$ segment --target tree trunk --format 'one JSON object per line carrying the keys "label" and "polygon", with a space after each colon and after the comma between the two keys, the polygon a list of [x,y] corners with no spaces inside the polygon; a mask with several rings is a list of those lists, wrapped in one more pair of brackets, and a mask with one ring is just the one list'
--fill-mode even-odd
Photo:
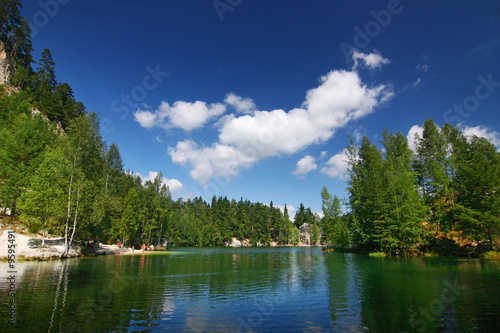
{"label": "tree trunk", "polygon": [[77,198],[75,212],[75,216],[73,224],[73,228],[70,240],[68,245],[65,251],[65,256],[68,254],[73,240],[76,229],[78,212],[79,198],[80,188],[80,184],[78,187],[77,194]]}
{"label": "tree trunk", "polygon": [[[69,221],[71,213],[71,193],[73,178],[73,174],[72,172],[70,179],[70,183],[68,193],[68,203],[67,216],[65,228],[64,241],[64,248],[67,249],[68,243],[68,235]],[[66,252],[62,255],[65,256]]]}

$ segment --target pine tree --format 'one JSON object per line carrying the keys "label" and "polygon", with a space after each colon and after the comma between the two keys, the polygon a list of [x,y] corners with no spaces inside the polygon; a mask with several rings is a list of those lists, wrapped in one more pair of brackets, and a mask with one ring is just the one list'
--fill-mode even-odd
{"label": "pine tree", "polygon": [[351,140],[351,144],[348,148],[349,156],[349,171],[348,190],[350,194],[349,200],[351,208],[356,217],[357,222],[353,229],[353,239],[354,245],[369,251],[379,248],[384,225],[385,216],[383,196],[384,192],[384,173],[382,156],[378,148],[365,137],[360,147],[355,146]]}
{"label": "pine tree", "polygon": [[17,213],[17,201],[22,193],[29,185],[30,176],[33,175],[40,162],[40,157],[46,148],[54,139],[54,134],[51,128],[40,115],[32,115],[20,114],[14,120],[9,128],[0,129],[0,178],[2,181],[2,185],[0,189],[0,200],[3,206],[11,208],[12,216],[15,217]]}
{"label": "pine tree", "polygon": [[439,231],[445,231],[449,230],[451,226],[441,223],[446,220],[447,207],[446,203],[450,194],[451,183],[450,170],[450,162],[448,150],[448,146],[445,135],[441,132],[432,119],[429,119],[424,122],[423,129],[424,129],[422,138],[417,138],[417,154],[414,165],[415,171],[417,171],[417,182],[423,197],[424,202],[430,209],[429,221],[434,225],[436,236]]}
{"label": "pine tree", "polygon": [[460,155],[460,162],[457,170],[456,181],[454,185],[457,191],[456,207],[454,211],[455,212],[460,230],[467,236],[477,241],[487,240],[490,248],[493,246],[493,237],[500,235],[500,155],[495,149],[494,145],[485,139],[472,136],[468,145],[468,149],[462,151]]}
{"label": "pine tree", "polygon": [[412,166],[413,152],[409,149],[407,140],[402,133],[398,131],[396,135],[389,133],[386,129],[383,135],[384,138],[383,143],[385,150],[384,172],[385,178],[385,205],[384,209],[385,213],[384,227],[381,231],[382,236],[380,242],[381,247],[385,252],[396,253],[402,253],[416,246],[422,230],[421,226],[425,210],[417,191],[416,182],[416,175],[412,170]]}

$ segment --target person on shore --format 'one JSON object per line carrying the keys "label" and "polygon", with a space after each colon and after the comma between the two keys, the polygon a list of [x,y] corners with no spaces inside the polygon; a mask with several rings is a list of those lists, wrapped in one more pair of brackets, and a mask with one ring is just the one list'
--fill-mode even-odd
{"label": "person on shore", "polygon": [[144,243],[142,246],[142,252],[143,254],[146,248],[146,246]]}
{"label": "person on shore", "polygon": [[119,242],[118,245],[119,248],[121,248],[121,242]]}

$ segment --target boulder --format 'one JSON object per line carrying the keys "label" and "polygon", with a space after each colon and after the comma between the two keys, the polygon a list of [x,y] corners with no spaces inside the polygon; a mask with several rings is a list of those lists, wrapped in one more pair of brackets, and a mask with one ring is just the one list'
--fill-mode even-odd
{"label": "boulder", "polygon": [[233,247],[240,247],[242,246],[242,242],[240,241],[236,238],[232,238],[231,243],[226,243],[226,246]]}
{"label": "boulder", "polygon": [[300,236],[299,240],[299,245],[311,245],[311,225],[307,223],[304,223],[299,229]]}

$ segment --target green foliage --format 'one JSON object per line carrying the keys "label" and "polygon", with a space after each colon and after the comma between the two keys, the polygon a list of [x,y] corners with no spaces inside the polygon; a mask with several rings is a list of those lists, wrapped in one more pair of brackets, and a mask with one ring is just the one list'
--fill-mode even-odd
{"label": "green foliage", "polygon": [[455,214],[460,228],[464,234],[477,241],[488,240],[491,248],[494,237],[500,234],[500,156],[493,145],[484,138],[473,137],[468,141],[468,146],[466,150],[461,151],[461,162],[458,166],[456,173],[456,179],[454,186],[457,191]]}
{"label": "green foliage", "polygon": [[365,137],[360,147],[355,146],[352,142],[348,148],[349,156],[349,171],[350,177],[348,181],[348,190],[350,194],[350,205],[357,218],[357,224],[353,231],[353,240],[355,245],[364,249],[370,251],[380,246],[381,236],[381,232],[383,229],[383,220],[385,215],[383,198],[384,184],[384,173],[382,155],[378,148]]}
{"label": "green foliage", "polygon": [[[348,148],[349,177],[348,181],[349,203],[352,213],[350,222],[346,224],[351,238],[346,238],[351,246],[367,252],[379,251],[390,254],[404,254],[419,246],[438,249],[442,252],[457,252],[459,246],[446,236],[452,230],[479,243],[485,241],[491,248],[495,238],[500,235],[500,156],[493,144],[483,138],[465,137],[457,127],[445,124],[440,130],[430,118],[424,124],[423,138],[416,137],[417,149],[416,155],[409,149],[407,140],[402,133],[393,134],[385,130],[383,134],[383,153],[365,137],[360,147],[352,142]],[[333,199],[325,187],[322,191],[325,235],[330,244],[338,245],[338,241],[332,242],[336,223],[332,223],[332,213]]]}
{"label": "green foliage", "polygon": [[384,191],[384,209],[386,213],[381,233],[380,248],[384,251],[390,253],[403,253],[414,247],[417,243],[421,232],[421,223],[426,210],[419,196],[415,185],[416,179],[416,175],[412,170],[411,166],[413,154],[409,147],[406,139],[400,131],[395,135],[386,130],[383,134],[384,138],[383,143],[385,151],[384,170],[384,182],[386,185]]}
{"label": "green foliage", "polygon": [[332,196],[329,192],[326,186],[324,186],[321,192],[322,200],[323,217],[321,223],[323,231],[322,243],[324,243],[337,248],[348,248],[350,241],[350,232],[349,227],[342,215],[343,214],[340,200],[337,195]]}
{"label": "green foliage", "polygon": [[311,235],[311,245],[315,245],[319,243],[320,239],[320,232],[319,228],[317,224],[315,224],[312,226]]}
{"label": "green foliage", "polygon": [[32,60],[32,56],[31,54],[33,50],[31,39],[31,31],[29,25],[29,21],[20,15],[20,10],[22,6],[19,0],[0,0],[0,18],[2,21],[2,26],[0,30],[0,40],[4,46],[6,53],[13,64],[18,63],[24,68],[30,67]]}
{"label": "green foliage", "polygon": [[[16,68],[13,78],[0,91],[0,207],[11,207],[14,218],[20,208],[23,223],[33,229],[49,231],[64,236],[67,248],[74,239],[109,241],[119,240],[130,245],[138,245],[143,243],[159,245],[168,237],[174,244],[207,245],[222,245],[234,237],[267,244],[276,240],[279,244],[299,243],[298,230],[290,220],[286,208],[284,214],[276,207],[241,199],[238,203],[225,197],[214,197],[210,205],[201,198],[174,201],[161,173],[152,180],[145,183],[131,172],[125,172],[118,147],[114,143],[109,146],[102,140],[97,115],[86,112],[84,105],[74,99],[73,90],[68,84],[57,82],[56,66],[50,50],[44,49],[34,71],[28,21],[20,15],[21,3],[17,0],[0,0],[0,17],[3,21],[0,38],[12,68]],[[302,206],[302,223],[315,223],[315,218],[310,209]]]}
{"label": "green foliage", "polygon": [[58,230],[65,216],[64,201],[66,193],[66,184],[63,177],[64,169],[68,169],[69,165],[67,160],[59,150],[49,148],[44,153],[42,162],[31,179],[29,191],[24,191],[19,201],[19,207],[22,212],[21,216],[21,220],[32,229],[50,231],[54,233]]}
{"label": "green foliage", "polygon": [[11,124],[0,129],[0,178],[2,181],[2,185],[0,189],[0,200],[5,207],[11,207],[13,216],[17,214],[17,201],[23,191],[27,186],[32,175],[40,163],[40,156],[46,147],[52,140],[54,136],[49,125],[44,120],[41,116],[37,115],[31,116],[21,113],[14,118]]}
{"label": "green foliage", "polygon": [[500,259],[500,252],[494,251],[489,251],[482,254],[481,257],[485,259]]}
{"label": "green foliage", "polygon": [[423,125],[423,134],[422,138],[416,138],[417,148],[417,153],[414,163],[414,168],[417,173],[417,183],[422,192],[423,201],[429,209],[428,221],[435,227],[436,233],[442,230],[445,232],[451,230],[451,225],[447,223],[446,214],[448,209],[447,200],[451,193],[452,173],[452,161],[448,152],[449,145],[447,135],[451,134],[449,126],[446,131],[441,131],[436,125],[432,119],[427,119]]}

